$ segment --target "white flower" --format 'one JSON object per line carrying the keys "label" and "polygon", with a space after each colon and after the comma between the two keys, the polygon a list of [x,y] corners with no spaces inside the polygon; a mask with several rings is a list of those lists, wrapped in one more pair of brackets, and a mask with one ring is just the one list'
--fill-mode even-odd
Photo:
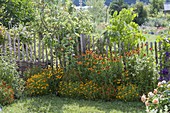
{"label": "white flower", "polygon": [[148,95],[149,98],[151,98],[155,95],[151,92],[149,92]]}
{"label": "white flower", "polygon": [[169,85],[168,83],[167,88],[170,88],[170,84]]}
{"label": "white flower", "polygon": [[1,113],[2,109],[0,106],[0,111]]}
{"label": "white flower", "polygon": [[164,80],[160,83],[165,84],[166,84],[166,81]]}

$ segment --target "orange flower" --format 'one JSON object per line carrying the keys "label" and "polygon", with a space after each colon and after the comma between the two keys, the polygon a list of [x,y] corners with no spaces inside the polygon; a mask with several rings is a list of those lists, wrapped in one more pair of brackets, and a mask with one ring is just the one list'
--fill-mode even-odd
{"label": "orange flower", "polygon": [[98,71],[97,74],[100,74],[102,72]]}
{"label": "orange flower", "polygon": [[92,68],[87,68],[89,69],[87,70],[94,71],[94,69]]}
{"label": "orange flower", "polygon": [[79,65],[82,65],[82,62],[80,61],[76,63]]}
{"label": "orange flower", "polygon": [[150,48],[148,49],[152,51],[154,49]]}

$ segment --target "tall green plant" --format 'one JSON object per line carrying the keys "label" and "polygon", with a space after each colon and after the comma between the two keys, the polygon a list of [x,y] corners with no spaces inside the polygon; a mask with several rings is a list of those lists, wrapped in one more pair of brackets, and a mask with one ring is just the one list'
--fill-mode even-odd
{"label": "tall green plant", "polygon": [[124,44],[126,48],[129,43],[132,47],[133,46],[138,43],[139,40],[144,40],[145,38],[140,31],[139,28],[138,23],[137,25],[134,21],[133,23],[134,18],[138,15],[133,13],[133,9],[124,9],[118,14],[117,10],[116,13],[115,11],[111,19],[110,20],[110,24],[108,25],[106,31],[107,29],[108,34],[111,39],[112,42],[118,42],[116,43],[123,42]]}

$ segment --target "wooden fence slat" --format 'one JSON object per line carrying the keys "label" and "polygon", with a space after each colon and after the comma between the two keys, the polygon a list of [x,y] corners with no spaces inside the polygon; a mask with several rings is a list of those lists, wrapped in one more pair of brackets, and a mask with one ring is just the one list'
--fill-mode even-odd
{"label": "wooden fence slat", "polygon": [[46,64],[48,67],[48,51],[46,46]]}
{"label": "wooden fence slat", "polygon": [[41,39],[39,35],[39,37],[38,50],[38,62],[41,62]]}
{"label": "wooden fence slat", "polygon": [[53,52],[52,43],[50,46],[50,53],[51,57],[49,58],[51,58],[50,62],[52,69],[53,67]]}
{"label": "wooden fence slat", "polygon": [[153,44],[154,43],[150,42],[150,50],[154,49],[153,48]]}
{"label": "wooden fence slat", "polygon": [[108,58],[108,54],[109,44],[109,39],[107,37],[106,42],[106,55]]}
{"label": "wooden fence slat", "polygon": [[42,40],[42,60],[44,64],[44,42]]}
{"label": "wooden fence slat", "polygon": [[28,44],[26,42],[26,59],[27,63],[29,59],[28,48]]}
{"label": "wooden fence slat", "polygon": [[56,46],[55,45],[55,49],[56,61],[56,69],[58,66],[58,55]]}
{"label": "wooden fence slat", "polygon": [[92,40],[92,50],[95,51],[95,45],[94,47],[95,42],[94,39],[95,37],[93,35]]}
{"label": "wooden fence slat", "polygon": [[18,60],[20,63],[20,38],[18,36]]}
{"label": "wooden fence slat", "polygon": [[35,57],[34,61],[36,62],[37,58],[36,60],[36,38],[34,33],[34,57]]}
{"label": "wooden fence slat", "polygon": [[24,50],[24,44],[22,44],[22,61],[25,61],[25,57]]}
{"label": "wooden fence slat", "polygon": [[149,52],[148,43],[148,42],[145,43],[146,48],[147,56]]}
{"label": "wooden fence slat", "polygon": [[33,48],[31,44],[30,46],[30,62],[34,61],[33,60],[33,49],[31,48]]}
{"label": "wooden fence slat", "polygon": [[[7,54],[7,45],[8,44],[4,43],[4,51],[5,57]],[[6,42],[6,38],[7,34],[6,33],[4,39]]]}
{"label": "wooden fence slat", "polygon": [[156,64],[158,64],[158,55],[157,46],[157,42],[154,42],[155,46],[154,50],[155,48],[155,56]]}
{"label": "wooden fence slat", "polygon": [[114,44],[114,53],[116,54],[117,53],[116,48],[116,42],[112,43]]}
{"label": "wooden fence slat", "polygon": [[16,62],[17,57],[16,52],[16,38],[15,36],[13,41],[14,53],[14,59]]}
{"label": "wooden fence slat", "polygon": [[[160,61],[160,69],[162,69],[162,54],[160,54],[160,59],[159,57]],[[162,42],[159,42],[159,52],[161,52],[162,48]]]}
{"label": "wooden fence slat", "polygon": [[12,57],[12,45],[11,38],[9,34],[10,33],[7,33],[8,37],[9,45],[9,51],[10,53],[9,54],[11,62],[13,58]]}

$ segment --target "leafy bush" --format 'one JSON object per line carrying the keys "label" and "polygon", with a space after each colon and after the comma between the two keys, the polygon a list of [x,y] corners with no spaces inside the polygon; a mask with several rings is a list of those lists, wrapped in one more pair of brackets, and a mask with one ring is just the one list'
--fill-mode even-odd
{"label": "leafy bush", "polygon": [[[137,25],[135,22],[133,22],[135,18],[138,15],[133,13],[133,9],[122,9],[119,14],[118,14],[117,10],[116,13],[115,11],[111,19],[110,18],[110,22],[106,29],[107,29],[108,34],[111,39],[112,43],[113,42],[119,43],[122,42],[124,43],[124,47],[135,46],[138,42],[140,40],[144,40],[145,38],[141,33],[139,29],[138,23]],[[123,48],[126,49],[127,51],[127,48]]]}
{"label": "leafy bush", "polygon": [[160,76],[159,80],[162,81],[164,80],[168,82],[169,80],[170,82],[170,37],[168,37],[169,35],[167,37],[162,39],[164,49],[163,47],[163,50],[161,52],[162,59],[161,57],[162,60],[161,65]]}
{"label": "leafy bush", "polygon": [[[153,89],[156,85],[158,76],[158,72],[156,68],[157,67],[155,63],[154,63],[155,61],[154,56],[150,54],[149,55],[141,50],[137,49],[138,50],[133,50],[129,52],[126,53],[126,69],[128,72],[128,80],[127,80],[124,82],[135,84],[137,86],[140,93],[141,94],[146,93]],[[150,49],[152,53],[152,48],[150,48]]]}
{"label": "leafy bush", "polygon": [[24,91],[24,87],[25,81],[24,83],[23,79],[20,78],[19,74],[16,69],[16,67],[17,67],[15,63],[10,61],[10,58],[7,56],[0,56],[0,80],[3,80],[4,81],[13,88],[16,97],[20,97],[21,96],[23,91]]}
{"label": "leafy bush", "polygon": [[169,105],[170,101],[170,82],[163,81],[158,83],[158,87],[156,89],[155,88],[153,92],[149,92],[148,94],[148,98],[146,98],[146,95],[144,95],[141,97],[141,101],[145,103],[146,107],[147,111],[146,109],[147,112],[162,113],[169,113],[170,111],[170,103]]}
{"label": "leafy bush", "polygon": [[[108,84],[117,84],[117,79],[120,78],[123,71],[123,65],[122,61],[121,56],[116,56],[113,58],[102,57],[102,55],[99,55],[91,51],[86,51],[86,54],[81,55],[83,56],[78,56],[72,59],[71,64],[69,68],[67,74],[68,72],[67,76],[63,77],[63,79],[68,80],[66,79],[70,79],[73,81],[81,81],[85,82],[87,80],[91,80],[99,85]],[[71,73],[72,72],[74,73]]]}
{"label": "leafy bush", "polygon": [[38,73],[39,74],[34,74],[34,75],[27,79],[26,84],[26,88],[27,94],[31,96],[42,95],[56,92],[58,85],[59,81],[63,75],[63,70],[59,68],[55,69],[50,68],[48,69],[43,69],[42,72]]}
{"label": "leafy bush", "polygon": [[125,85],[123,84],[121,84],[121,85],[117,87],[117,92],[118,92],[116,96],[116,98],[124,101],[132,101],[139,100],[139,94],[137,86],[130,83]]}
{"label": "leafy bush", "polygon": [[91,81],[87,81],[86,83],[77,81],[78,82],[67,81],[69,82],[63,81],[62,80],[59,84],[59,87],[58,92],[60,96],[64,96],[68,97],[77,98],[91,99],[93,99],[91,100],[99,98],[101,89],[100,88],[98,85]]}
{"label": "leafy bush", "polygon": [[11,86],[7,84],[5,84],[7,83],[1,80],[0,83],[0,105],[4,105],[12,103],[14,100],[14,92]]}

